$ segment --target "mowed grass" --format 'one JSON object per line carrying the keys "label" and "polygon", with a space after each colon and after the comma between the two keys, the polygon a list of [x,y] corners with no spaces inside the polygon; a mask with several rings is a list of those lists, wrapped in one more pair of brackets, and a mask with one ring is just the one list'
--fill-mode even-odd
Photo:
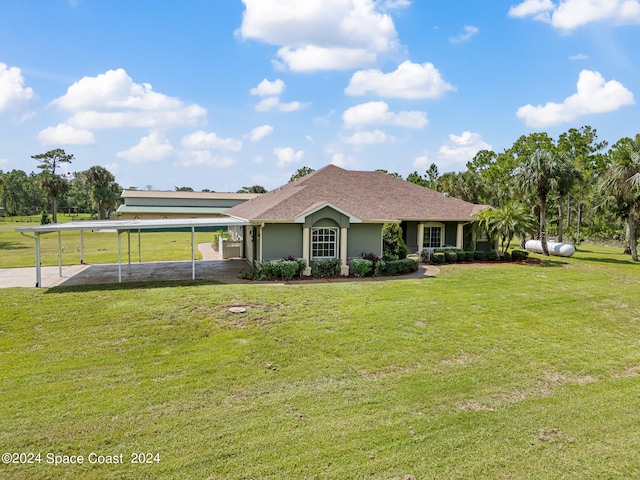
{"label": "mowed grass", "polygon": [[[131,256],[131,261],[168,261],[187,260],[191,258],[191,232],[142,232],[139,236],[136,231],[129,234],[123,232],[120,236],[122,261],[126,262],[129,251]],[[35,265],[35,241],[32,234],[21,235],[14,229],[27,224],[0,224],[0,268],[31,267]],[[115,231],[85,231],[83,235],[84,247],[84,263],[91,264],[118,263],[118,237]],[[76,265],[81,263],[81,235],[79,231],[60,233],[63,265]],[[41,235],[41,263],[44,267],[58,265],[58,233]],[[210,232],[195,232],[195,243],[212,242],[213,234]],[[195,258],[199,259],[203,256],[195,248]]]}
{"label": "mowed grass", "polygon": [[[0,465],[0,478],[299,479],[640,479],[640,269],[616,250],[586,246],[571,259],[554,258],[542,265],[459,265],[443,267],[438,278],[319,284],[304,282],[290,286],[263,285],[149,284],[120,287],[3,290],[0,295],[0,442],[2,452],[42,452],[42,464]],[[45,453],[88,456],[92,452],[102,455],[123,455],[124,465],[46,465]],[[141,465],[128,463],[133,452],[159,453],[159,461]],[[245,314],[231,314],[229,306],[245,305]]]}

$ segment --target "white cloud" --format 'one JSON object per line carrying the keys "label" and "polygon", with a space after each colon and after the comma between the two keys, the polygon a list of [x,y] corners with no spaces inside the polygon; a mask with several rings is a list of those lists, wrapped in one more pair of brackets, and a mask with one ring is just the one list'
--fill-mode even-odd
{"label": "white cloud", "polygon": [[383,3],[371,0],[242,0],[246,8],[241,26],[237,33],[244,39],[253,39],[272,45],[279,46],[277,63],[283,67],[296,71],[303,71],[356,68],[372,64],[382,56],[392,53],[397,49],[398,43],[397,33],[391,17],[380,8],[399,8],[409,5],[405,0],[388,1]]}
{"label": "white cloud", "polygon": [[206,132],[201,130],[185,136],[181,140],[181,145],[187,149],[196,150],[211,149],[232,151],[236,152],[242,150],[242,142],[231,138],[221,138],[214,132]]}
{"label": "white cloud", "polygon": [[293,148],[288,147],[284,148],[275,148],[273,152],[278,158],[277,167],[283,167],[289,164],[301,161],[304,156],[304,152],[302,151],[294,152]]}
{"label": "white cloud", "polygon": [[138,144],[124,151],[118,152],[116,156],[134,163],[139,163],[159,161],[163,160],[177,153],[171,144],[163,135],[158,132],[152,132],[147,136],[143,137]]}
{"label": "white cloud", "polygon": [[640,0],[564,0],[560,2],[553,2],[549,0],[526,0],[511,8],[509,12],[509,16],[522,18],[531,16],[536,20],[551,23],[554,28],[566,31],[570,31],[578,27],[594,22],[607,21],[616,25],[631,24],[640,24]]}
{"label": "white cloud", "polygon": [[343,138],[343,142],[347,144],[358,145],[367,145],[384,143],[388,141],[386,133],[380,130],[371,131],[358,132],[351,136],[344,139]]}
{"label": "white cloud", "polygon": [[472,39],[470,38],[479,33],[479,28],[474,26],[465,26],[464,29],[464,33],[463,33],[456,37],[451,37],[450,40],[451,43],[462,43]]}
{"label": "white cloud", "polygon": [[450,163],[465,163],[471,160],[481,150],[491,150],[492,146],[485,142],[480,134],[466,131],[459,136],[452,134],[449,135],[449,140],[447,144],[440,146],[439,153],[440,158]]}
{"label": "white cloud", "polygon": [[407,99],[438,98],[448,91],[454,91],[455,87],[444,81],[440,73],[431,63],[419,64],[405,61],[393,72],[386,74],[379,70],[375,69],[359,71],[353,75],[345,91],[346,95],[355,96],[371,93],[383,97],[403,98]]}
{"label": "white cloud", "polygon": [[84,77],[69,87],[66,94],[56,99],[52,103],[63,109],[73,112],[72,117],[65,123],[85,129],[138,127],[147,128],[194,125],[200,122],[206,114],[206,110],[198,105],[186,105],[177,98],[154,92],[150,83],[135,84],[123,68],[108,71],[95,77]]}
{"label": "white cloud", "polygon": [[286,103],[281,102],[279,97],[267,97],[262,100],[255,105],[255,110],[259,112],[265,112],[275,110],[282,112],[292,112],[304,108],[309,104],[304,104],[297,101]]}
{"label": "white cloud", "polygon": [[278,55],[282,61],[274,61],[274,67],[281,69],[288,67],[291,71],[305,72],[320,70],[347,70],[359,66],[370,65],[376,62],[376,54],[363,48],[327,48],[310,45],[296,49],[285,47],[278,50]]}
{"label": "white cloud", "polygon": [[257,127],[251,130],[249,137],[251,142],[256,142],[261,140],[265,138],[273,133],[274,129],[271,125],[266,124]]}
{"label": "white cloud", "polygon": [[284,82],[280,78],[272,82],[266,79],[263,79],[258,86],[251,89],[250,92],[251,95],[266,96],[277,96],[281,95],[285,88]]}
{"label": "white cloud", "polygon": [[95,137],[92,131],[84,129],[79,129],[64,123],[60,123],[55,127],[49,127],[39,132],[38,137],[42,144],[47,145],[54,145],[58,144],[67,145],[85,145],[95,143]]}
{"label": "white cloud", "polygon": [[345,128],[352,128],[367,125],[391,125],[415,129],[420,129],[425,127],[428,122],[427,117],[425,112],[413,111],[402,111],[398,113],[390,112],[387,104],[382,101],[361,104],[350,108],[343,113],[343,119]]}
{"label": "white cloud", "polygon": [[255,110],[259,112],[265,112],[273,110],[284,112],[290,112],[302,109],[309,105],[297,101],[286,103],[280,101],[280,96],[284,91],[286,87],[285,83],[282,80],[278,79],[272,82],[266,79],[263,79],[258,86],[251,89],[249,94],[264,97],[255,107]]}
{"label": "white cloud", "polygon": [[509,11],[509,16],[521,18],[528,16],[534,16],[535,19],[540,20],[548,19],[548,12],[553,10],[555,7],[551,0],[526,0],[516,6],[512,6]]}
{"label": "white cloud", "polygon": [[34,95],[31,87],[24,87],[24,78],[21,69],[16,67],[9,67],[4,63],[0,62],[0,113],[7,110],[11,107],[32,99]]}
{"label": "white cloud", "polygon": [[581,53],[578,54],[574,55],[573,55],[569,57],[570,60],[577,61],[585,60],[589,59],[589,56]]}
{"label": "white cloud", "polygon": [[413,162],[413,166],[418,168],[422,168],[422,167],[426,168],[431,163],[433,163],[430,159],[428,155],[422,155],[420,156],[415,158]]}
{"label": "white cloud", "polygon": [[184,151],[180,152],[177,164],[182,167],[204,166],[218,168],[227,168],[233,166],[236,162],[233,158],[214,156],[210,150],[194,150],[192,151]]}
{"label": "white cloud", "polygon": [[534,106],[529,104],[518,109],[517,116],[525,120],[528,126],[538,128],[556,125],[574,120],[580,116],[597,113],[602,113],[614,111],[624,106],[635,104],[633,93],[623,86],[620,82],[613,80],[606,82],[604,78],[599,72],[586,70],[582,70],[579,76],[576,93],[568,97],[561,103],[548,102],[543,106]]}

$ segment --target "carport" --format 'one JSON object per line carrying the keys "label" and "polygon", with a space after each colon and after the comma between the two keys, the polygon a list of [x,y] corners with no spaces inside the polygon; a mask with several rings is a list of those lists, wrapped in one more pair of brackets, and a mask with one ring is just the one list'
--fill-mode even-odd
{"label": "carport", "polygon": [[[131,246],[130,235],[132,231],[137,232],[139,237],[142,231],[182,231],[191,233],[191,246],[192,280],[196,280],[195,255],[195,232],[216,228],[247,225],[250,223],[235,217],[218,217],[214,218],[163,219],[145,220],[112,220],[70,222],[66,223],[29,226],[16,228],[16,231],[35,240],[36,287],[40,287],[42,283],[40,239],[42,235],[58,232],[58,242],[59,276],[62,277],[62,252],[61,231],[80,231],[80,241],[81,263],[84,263],[84,231],[112,231],[117,234],[118,246],[118,282],[122,284],[122,255],[121,234],[127,232],[127,251],[128,263],[131,264]],[[137,246],[140,250],[140,241]]]}

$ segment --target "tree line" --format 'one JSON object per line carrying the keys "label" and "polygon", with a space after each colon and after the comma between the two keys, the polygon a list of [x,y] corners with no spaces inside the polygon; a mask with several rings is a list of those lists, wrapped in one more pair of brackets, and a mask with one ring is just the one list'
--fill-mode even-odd
{"label": "tree line", "polygon": [[[479,219],[487,231],[500,239],[507,248],[514,235],[523,238],[528,234],[542,241],[545,252],[547,236],[562,242],[567,236],[574,245],[586,240],[624,242],[627,252],[637,261],[637,240],[640,230],[640,133],[634,138],[622,138],[612,145],[598,139],[596,130],[589,126],[571,129],[554,139],[544,132],[520,136],[512,146],[501,152],[481,150],[466,165],[466,171],[440,174],[436,165],[432,163],[423,174],[415,171],[407,176],[406,180],[476,204],[483,204],[489,207]],[[63,150],[57,149],[31,157],[38,163],[39,173],[27,174],[19,169],[4,173],[0,171],[0,187],[5,215],[52,214],[55,223],[57,210],[92,213],[101,219],[108,218],[118,204],[122,190],[108,170],[99,166],[69,175],[60,175],[59,170],[63,164],[70,164],[74,157]],[[302,167],[292,175],[290,182],[314,171],[311,167]],[[239,192],[265,193],[263,186],[242,187]],[[176,187],[176,190],[192,191],[190,187]],[[381,170],[387,174],[402,178],[399,174]]]}
{"label": "tree line", "polygon": [[572,243],[578,244],[587,239],[598,241],[615,240],[624,242],[634,261],[638,261],[636,240],[640,230],[637,217],[640,212],[640,133],[634,138],[622,138],[609,148],[608,142],[599,140],[595,128],[584,126],[578,129],[573,128],[554,139],[544,132],[520,136],[511,147],[501,152],[482,150],[466,165],[466,171],[439,175],[435,163],[422,175],[417,172],[408,175],[408,180],[471,202],[490,206],[480,217],[481,222],[496,236],[508,242],[514,236],[508,232],[515,230],[522,238],[526,232],[542,241],[543,251],[547,254],[547,237],[552,234],[560,243],[568,236]]}
{"label": "tree line", "polygon": [[33,155],[31,158],[37,161],[38,173],[32,172],[28,174],[21,170],[14,170],[7,172],[0,171],[0,195],[4,214],[8,216],[22,216],[41,215],[41,223],[56,223],[58,210],[75,214],[88,213],[99,219],[108,219],[119,204],[122,189],[111,172],[100,166],[93,166],[86,170],[69,174],[60,173],[61,167],[72,163],[75,157],[61,149],[54,149],[42,154]]}

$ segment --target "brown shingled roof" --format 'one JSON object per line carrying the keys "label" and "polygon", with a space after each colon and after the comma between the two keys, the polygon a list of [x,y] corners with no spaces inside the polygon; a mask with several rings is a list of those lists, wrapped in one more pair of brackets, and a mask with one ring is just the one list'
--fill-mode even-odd
{"label": "brown shingled roof", "polygon": [[321,204],[329,203],[349,213],[365,222],[414,220],[427,221],[472,221],[473,215],[486,207],[454,198],[381,172],[353,171],[343,169],[333,165],[328,165],[310,174],[251,200],[229,209],[224,213],[251,221],[270,222],[293,222],[295,218]]}

